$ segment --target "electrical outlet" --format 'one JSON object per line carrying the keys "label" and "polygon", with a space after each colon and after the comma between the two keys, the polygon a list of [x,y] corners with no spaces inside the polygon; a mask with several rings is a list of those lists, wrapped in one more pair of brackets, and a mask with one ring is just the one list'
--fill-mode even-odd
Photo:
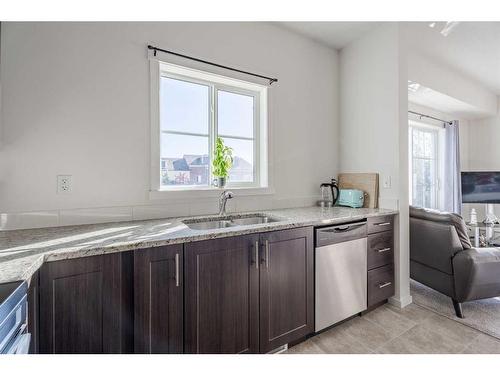
{"label": "electrical outlet", "polygon": [[383,187],[387,189],[390,188],[391,188],[391,176],[388,175],[384,177],[383,183]]}
{"label": "electrical outlet", "polygon": [[58,175],[57,178],[57,193],[60,194],[65,194],[71,192],[71,175]]}

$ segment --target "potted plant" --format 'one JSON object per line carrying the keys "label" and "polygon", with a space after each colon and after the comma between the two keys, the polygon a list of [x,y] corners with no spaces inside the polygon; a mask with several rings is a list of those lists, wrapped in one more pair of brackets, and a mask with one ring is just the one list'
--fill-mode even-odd
{"label": "potted plant", "polygon": [[232,155],[233,151],[231,147],[225,145],[221,137],[217,137],[215,145],[213,161],[212,160],[213,174],[216,178],[214,181],[214,185],[222,189],[226,184],[229,173],[233,163],[233,159]]}

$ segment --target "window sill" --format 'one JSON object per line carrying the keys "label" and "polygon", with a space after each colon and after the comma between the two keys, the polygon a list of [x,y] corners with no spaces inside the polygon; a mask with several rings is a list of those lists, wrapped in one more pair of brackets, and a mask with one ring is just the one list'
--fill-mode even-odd
{"label": "window sill", "polygon": [[252,188],[244,187],[227,187],[222,189],[211,187],[199,188],[180,190],[155,190],[149,192],[149,200],[170,200],[195,199],[218,198],[223,190],[230,190],[236,194],[234,195],[243,196],[272,195],[276,191],[271,187],[256,187]]}

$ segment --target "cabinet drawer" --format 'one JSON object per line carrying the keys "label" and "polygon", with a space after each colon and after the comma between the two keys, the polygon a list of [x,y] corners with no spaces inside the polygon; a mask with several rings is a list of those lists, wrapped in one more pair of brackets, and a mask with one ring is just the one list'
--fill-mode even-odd
{"label": "cabinet drawer", "polygon": [[395,292],[394,283],[394,270],[392,265],[389,265],[382,267],[368,271],[368,307],[387,299],[393,296]]}
{"label": "cabinet drawer", "polygon": [[368,252],[367,257],[368,269],[372,269],[393,263],[394,255],[393,242],[393,231],[387,231],[379,233],[368,235]]}
{"label": "cabinet drawer", "polygon": [[373,233],[377,233],[387,231],[392,231],[394,226],[394,215],[385,215],[387,216],[383,216],[371,217],[367,219],[368,228],[368,232],[369,234]]}

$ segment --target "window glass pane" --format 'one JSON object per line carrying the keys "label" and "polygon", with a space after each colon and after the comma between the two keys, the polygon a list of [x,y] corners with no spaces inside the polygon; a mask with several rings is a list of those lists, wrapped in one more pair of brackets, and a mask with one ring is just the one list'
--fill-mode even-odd
{"label": "window glass pane", "polygon": [[416,129],[414,129],[414,139],[413,141],[414,147],[413,151],[415,156],[423,157],[425,154],[424,144],[423,139],[423,134],[420,130]]}
{"label": "window glass pane", "polygon": [[223,138],[225,144],[233,149],[233,165],[230,171],[229,181],[230,183],[239,182],[253,182],[254,180],[253,170],[254,156],[253,148],[254,146],[254,142],[250,140],[244,140],[228,138]]}
{"label": "window glass pane", "polygon": [[209,124],[209,86],[163,77],[161,77],[160,84],[160,118],[161,130],[165,130],[185,132],[204,134],[208,134]]}
{"label": "window glass pane", "polygon": [[438,173],[438,168],[437,151],[438,133],[431,129],[426,129],[415,127],[411,127],[412,155],[411,169],[412,183],[412,191],[411,204],[422,207],[431,208],[437,208],[438,202],[437,203],[438,189],[437,183]]}
{"label": "window glass pane", "polygon": [[181,135],[164,133],[161,136],[161,161],[160,165],[161,171],[161,186],[188,185],[208,185],[209,181],[209,137],[201,136]]}
{"label": "window glass pane", "polygon": [[237,94],[225,91],[219,90],[217,95],[218,127],[218,133],[221,135],[235,136],[253,138],[253,134],[254,112],[253,114],[254,99],[252,96]]}

